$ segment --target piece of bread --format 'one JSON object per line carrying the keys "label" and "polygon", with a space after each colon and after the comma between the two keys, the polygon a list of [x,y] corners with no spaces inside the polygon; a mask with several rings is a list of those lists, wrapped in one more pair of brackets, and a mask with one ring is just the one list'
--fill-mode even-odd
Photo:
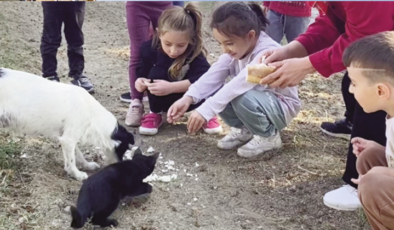
{"label": "piece of bread", "polygon": [[247,66],[248,73],[246,77],[246,81],[253,83],[259,83],[261,79],[272,73],[276,70],[274,67],[265,65],[266,64],[260,64],[256,65],[251,65]]}

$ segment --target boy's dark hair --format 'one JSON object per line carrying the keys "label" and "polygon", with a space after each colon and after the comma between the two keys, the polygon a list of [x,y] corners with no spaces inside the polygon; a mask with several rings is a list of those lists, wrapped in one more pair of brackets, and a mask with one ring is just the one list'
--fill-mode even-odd
{"label": "boy's dark hair", "polygon": [[358,68],[364,68],[369,70],[363,71],[363,73],[371,82],[376,82],[380,81],[384,78],[391,77],[394,83],[394,31],[387,31],[368,36],[360,39],[351,44],[345,51],[343,55],[343,62],[346,67],[352,66]]}
{"label": "boy's dark hair", "polygon": [[247,3],[241,2],[227,2],[219,7],[213,12],[211,24],[211,29],[216,29],[220,32],[230,37],[232,36],[243,37],[247,35],[250,30],[255,30],[257,38],[260,34],[260,31],[264,31],[266,27],[269,23],[263,12],[262,8],[259,4],[251,2]]}

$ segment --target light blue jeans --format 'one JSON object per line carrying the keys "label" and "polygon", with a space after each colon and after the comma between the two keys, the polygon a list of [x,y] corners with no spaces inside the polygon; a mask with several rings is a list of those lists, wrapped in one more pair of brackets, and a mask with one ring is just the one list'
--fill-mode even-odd
{"label": "light blue jeans", "polygon": [[310,21],[310,17],[296,17],[282,14],[272,10],[268,10],[267,17],[270,23],[266,29],[266,33],[274,40],[279,43],[285,35],[288,43],[289,43],[299,36],[301,34],[305,32],[308,26]]}
{"label": "light blue jeans", "polygon": [[275,135],[279,131],[286,127],[286,122],[284,114],[278,98],[270,91],[265,91],[251,90],[236,98],[228,104],[224,110],[219,114],[224,122],[231,127],[239,128],[246,127],[252,134],[267,137]]}

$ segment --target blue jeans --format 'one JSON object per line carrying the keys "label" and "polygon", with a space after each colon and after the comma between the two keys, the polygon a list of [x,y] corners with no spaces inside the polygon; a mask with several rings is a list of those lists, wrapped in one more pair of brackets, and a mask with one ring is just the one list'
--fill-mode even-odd
{"label": "blue jeans", "polygon": [[224,122],[231,127],[239,128],[246,127],[252,134],[267,137],[275,135],[279,131],[286,127],[286,122],[284,114],[278,98],[270,91],[265,91],[251,90],[246,93],[236,98],[228,104],[226,108],[219,114]]}
{"label": "blue jeans", "polygon": [[173,5],[175,6],[179,6],[184,7],[184,1],[173,1]]}
{"label": "blue jeans", "polygon": [[297,17],[285,15],[272,10],[268,10],[267,18],[270,23],[266,29],[266,33],[274,40],[279,43],[285,35],[288,43],[289,43],[299,36],[301,34],[305,32],[308,26],[310,21],[310,17]]}

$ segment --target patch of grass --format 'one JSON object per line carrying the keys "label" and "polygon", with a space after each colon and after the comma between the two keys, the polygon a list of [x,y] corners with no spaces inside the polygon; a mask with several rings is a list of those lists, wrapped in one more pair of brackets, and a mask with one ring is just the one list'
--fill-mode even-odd
{"label": "patch of grass", "polygon": [[357,215],[357,223],[359,227],[360,225],[360,229],[361,228],[365,226],[368,226],[369,225],[368,220],[365,214],[363,209],[359,209]]}
{"label": "patch of grass", "polygon": [[17,155],[21,153],[22,147],[19,143],[11,141],[12,142],[4,142],[0,141],[0,169],[14,169],[15,167],[15,163],[14,159],[15,155]]}
{"label": "patch of grass", "polygon": [[18,59],[16,55],[14,55],[12,43],[15,43],[15,40],[11,38],[9,34],[10,28],[7,24],[7,20],[4,15],[0,12],[0,47],[2,47],[2,51],[0,53],[0,67],[10,68],[13,69],[17,69],[17,67],[19,67],[21,62]]}

